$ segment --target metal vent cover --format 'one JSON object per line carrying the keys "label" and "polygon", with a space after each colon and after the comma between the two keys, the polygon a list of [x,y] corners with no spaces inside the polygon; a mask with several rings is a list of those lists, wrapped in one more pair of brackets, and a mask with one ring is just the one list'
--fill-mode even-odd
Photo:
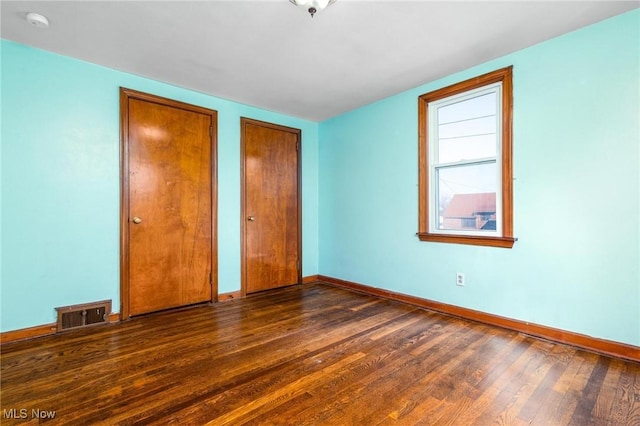
{"label": "metal vent cover", "polygon": [[105,300],[103,301],[60,307],[55,308],[57,312],[57,332],[107,323],[108,317],[111,312],[112,300]]}

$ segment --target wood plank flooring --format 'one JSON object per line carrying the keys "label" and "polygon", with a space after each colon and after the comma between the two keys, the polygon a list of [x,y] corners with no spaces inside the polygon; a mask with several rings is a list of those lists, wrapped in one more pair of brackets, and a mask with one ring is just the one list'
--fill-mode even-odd
{"label": "wood plank flooring", "polygon": [[142,317],[127,322],[1,346],[1,424],[65,424],[304,425],[640,425],[640,364],[605,357],[500,329],[455,318],[317,283],[261,293],[241,300]]}

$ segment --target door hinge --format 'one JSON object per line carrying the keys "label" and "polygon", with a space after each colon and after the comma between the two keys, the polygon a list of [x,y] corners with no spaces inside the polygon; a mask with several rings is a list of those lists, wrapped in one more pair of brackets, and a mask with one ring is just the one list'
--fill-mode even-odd
{"label": "door hinge", "polygon": [[212,284],[212,274],[210,271],[209,276],[209,283]]}
{"label": "door hinge", "polygon": [[211,125],[209,129],[210,137],[213,137],[213,128]]}
{"label": "door hinge", "polygon": [[299,151],[300,149],[300,142],[297,142],[296,145],[296,151]]}
{"label": "door hinge", "polygon": [[300,270],[300,262],[298,259],[296,262],[296,266],[297,270]]}

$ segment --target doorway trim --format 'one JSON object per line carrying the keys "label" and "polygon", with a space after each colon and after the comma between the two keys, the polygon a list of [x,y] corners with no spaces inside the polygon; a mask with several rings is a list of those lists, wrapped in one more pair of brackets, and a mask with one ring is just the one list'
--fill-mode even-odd
{"label": "doorway trim", "polygon": [[247,228],[246,218],[248,214],[246,210],[246,164],[245,126],[249,124],[291,133],[295,135],[297,140],[296,150],[297,160],[297,183],[296,187],[297,195],[297,235],[298,255],[297,284],[302,284],[302,269],[303,265],[302,256],[302,189],[301,184],[302,170],[301,151],[302,153],[301,133],[300,129],[285,126],[253,119],[244,117],[240,117],[240,122],[241,126],[240,137],[241,185],[241,210],[240,214],[241,232],[241,297],[247,297],[246,250]]}
{"label": "doorway trim", "polygon": [[134,90],[120,87],[120,321],[130,319],[130,279],[129,268],[130,264],[129,229],[128,223],[130,214],[129,207],[130,196],[129,175],[129,157],[128,153],[129,143],[129,100],[134,99],[207,115],[211,117],[211,130],[210,134],[211,152],[210,168],[211,172],[211,228],[212,232],[211,239],[211,303],[217,302],[218,292],[217,214],[218,210],[217,203],[217,111],[202,107]]}

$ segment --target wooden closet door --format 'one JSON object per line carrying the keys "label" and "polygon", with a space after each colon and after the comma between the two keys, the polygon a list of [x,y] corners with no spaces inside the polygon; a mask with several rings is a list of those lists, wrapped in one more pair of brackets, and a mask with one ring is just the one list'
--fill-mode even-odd
{"label": "wooden closet door", "polygon": [[126,101],[126,134],[124,138],[126,151],[127,210],[126,225],[127,278],[128,289],[124,302],[128,304],[128,315],[135,315],[213,300],[216,292],[212,289],[214,268],[213,159],[215,112],[197,107],[146,95],[139,97],[131,91]]}
{"label": "wooden closet door", "polygon": [[301,282],[301,238],[299,158],[300,130],[242,118],[243,211],[243,290],[244,294],[295,284]]}

